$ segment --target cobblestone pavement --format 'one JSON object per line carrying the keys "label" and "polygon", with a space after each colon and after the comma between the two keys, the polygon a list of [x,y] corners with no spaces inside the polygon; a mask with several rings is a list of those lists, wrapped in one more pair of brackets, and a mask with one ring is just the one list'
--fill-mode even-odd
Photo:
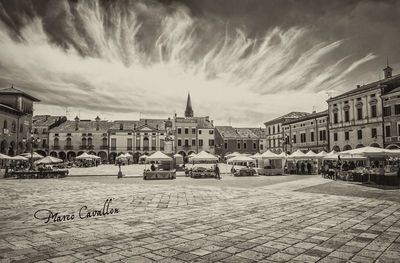
{"label": "cobblestone pavement", "polygon": [[[183,185],[176,186],[172,180],[169,184],[125,184],[123,179],[118,183],[110,183],[76,180],[55,179],[41,180],[0,180],[0,258],[1,262],[117,262],[327,262],[397,262],[400,258],[400,203],[380,199],[305,192],[296,190],[315,188],[328,181],[316,176],[298,180],[251,188],[216,187],[210,186]],[[44,220],[34,219],[33,214],[40,209],[48,209],[59,215],[74,215],[74,220],[44,223]],[[108,210],[118,208],[119,213],[82,219],[78,217],[82,206],[88,207],[82,211],[102,210],[105,199],[113,198]]]}

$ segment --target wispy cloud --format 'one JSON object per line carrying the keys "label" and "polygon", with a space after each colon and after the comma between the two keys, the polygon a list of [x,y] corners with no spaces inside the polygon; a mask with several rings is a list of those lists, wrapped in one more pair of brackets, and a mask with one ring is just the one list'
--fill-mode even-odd
{"label": "wispy cloud", "polygon": [[[207,114],[223,125],[230,117],[233,123],[253,124],[260,123],[276,112],[307,108],[311,109],[315,103],[324,108],[324,98],[319,94],[318,101],[311,105],[308,97],[328,89],[340,89],[345,77],[355,69],[375,57],[372,53],[358,59],[350,56],[334,60],[326,58],[340,48],[344,41],[308,43],[309,31],[305,28],[294,27],[284,30],[278,27],[268,30],[262,38],[250,38],[243,29],[230,28],[225,22],[214,18],[203,19],[191,17],[187,9],[178,5],[168,8],[152,2],[129,3],[115,2],[106,8],[99,5],[99,1],[80,1],[72,6],[69,2],[58,2],[57,8],[45,18],[37,16],[33,19],[26,19],[17,38],[9,23],[0,20],[0,81],[3,86],[13,84],[23,87],[41,99],[44,105],[67,106],[76,111],[99,112],[112,112],[116,119],[121,114],[144,112],[149,117],[169,116],[175,109],[179,113],[183,111],[186,92],[191,91],[196,114]],[[60,34],[49,33],[48,16],[53,16],[57,21]],[[50,109],[46,106],[41,109]]]}

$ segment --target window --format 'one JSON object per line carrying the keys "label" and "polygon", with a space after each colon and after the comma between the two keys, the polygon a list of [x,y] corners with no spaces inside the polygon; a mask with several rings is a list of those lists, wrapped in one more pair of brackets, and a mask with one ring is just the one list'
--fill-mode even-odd
{"label": "window", "polygon": [[116,149],[116,138],[112,138],[111,141],[111,147],[112,149]]}
{"label": "window", "polygon": [[314,132],[311,132],[311,142],[315,141],[314,140]]}
{"label": "window", "polygon": [[214,134],[214,130],[209,130],[209,133],[210,135]]}
{"label": "window", "polygon": [[123,127],[124,129],[122,122],[119,126],[119,129],[122,130],[123,130]]}
{"label": "window", "polygon": [[187,139],[185,139],[185,146],[189,146],[189,140]]}
{"label": "window", "polygon": [[371,98],[376,96],[375,95],[375,94],[371,94]]}
{"label": "window", "polygon": [[86,138],[82,138],[82,146],[86,146]]}
{"label": "window", "polygon": [[228,147],[227,142],[224,142],[224,148],[227,149]]}
{"label": "window", "polygon": [[194,139],[192,139],[192,146],[195,146],[196,144],[196,140]]}
{"label": "window", "polygon": [[349,122],[350,120],[349,115],[349,111],[347,110],[343,113],[345,113],[345,122]]}
{"label": "window", "polygon": [[132,143],[133,145],[132,140],[132,138],[128,138],[127,141],[127,147],[128,149],[132,149]]}
{"label": "window", "polygon": [[385,129],[386,137],[391,137],[391,132],[390,127],[392,126],[388,125],[384,127],[386,128]]}
{"label": "window", "polygon": [[372,105],[371,108],[371,117],[377,117],[377,106],[376,105]]}
{"label": "window", "polygon": [[192,134],[196,134],[196,129],[194,128],[192,128]]}
{"label": "window", "polygon": [[240,149],[241,147],[240,142],[238,142],[237,145],[237,149]]}
{"label": "window", "polygon": [[334,123],[335,124],[339,123],[338,122],[338,113],[335,112],[333,115]]}
{"label": "window", "polygon": [[273,126],[273,134],[275,134],[275,126]]}
{"label": "window", "polygon": [[8,125],[7,120],[4,120],[3,124],[3,128],[6,129],[8,128]]}
{"label": "window", "polygon": [[319,131],[320,136],[320,140],[323,141],[327,140],[326,139],[326,130],[323,130]]}
{"label": "window", "polygon": [[[256,143],[253,143],[253,149],[256,149]],[[262,146],[262,145],[261,144],[261,146]]]}
{"label": "window", "polygon": [[189,134],[189,129],[187,128],[185,128],[185,134]]}
{"label": "window", "polygon": [[391,107],[389,106],[385,107],[383,109],[383,115],[386,116],[390,116],[391,114]]}
{"label": "window", "polygon": [[363,118],[362,108],[357,108],[357,118],[358,120],[362,120]]}
{"label": "window", "polygon": [[334,135],[334,141],[338,141],[338,134],[336,133],[332,134]]}
{"label": "window", "polygon": [[345,133],[345,140],[349,140],[349,133],[347,130]]}
{"label": "window", "polygon": [[201,129],[200,131],[199,129],[198,134],[201,135],[202,133]]}
{"label": "window", "polygon": [[91,146],[92,144],[92,138],[88,138],[87,142],[88,140],[88,146]]}
{"label": "window", "polygon": [[301,135],[301,143],[305,143],[306,141],[306,134],[304,133],[299,134]]}
{"label": "window", "polygon": [[[34,134],[38,134],[38,129],[36,127],[34,130]],[[12,125],[13,127],[15,124],[15,122],[13,122]]]}
{"label": "window", "polygon": [[260,148],[262,151],[263,149],[263,145],[261,143]]}
{"label": "window", "polygon": [[296,143],[296,135],[293,135],[293,143]]}
{"label": "window", "polygon": [[357,133],[357,137],[359,140],[362,139],[362,130],[358,130]]}
{"label": "window", "polygon": [[209,141],[209,146],[214,146],[214,141],[215,140],[211,139]]}
{"label": "window", "polygon": [[178,128],[177,130],[178,134],[181,134],[181,128]]}
{"label": "window", "polygon": [[58,138],[54,138],[54,146],[58,147],[59,145],[59,139]]}
{"label": "window", "polygon": [[395,115],[399,115],[400,113],[400,104],[396,104],[395,106],[394,104],[395,110]]}
{"label": "window", "polygon": [[203,146],[203,140],[201,139],[199,139],[198,144],[200,147]]}
{"label": "window", "polygon": [[20,124],[20,133],[23,133],[24,129],[23,124]]}
{"label": "window", "polygon": [[92,133],[88,133],[88,136],[92,136]]}
{"label": "window", "polygon": [[371,137],[373,138],[377,138],[377,129],[376,128],[372,128],[371,131]]}
{"label": "window", "polygon": [[82,136],[86,136],[86,133],[82,133]]}
{"label": "window", "polygon": [[182,146],[182,142],[181,139],[178,139],[178,146]]}
{"label": "window", "polygon": [[271,130],[269,126],[268,128],[268,134],[270,135],[271,134]]}
{"label": "window", "polygon": [[245,150],[247,148],[247,144],[248,143],[244,142],[243,147]]}
{"label": "window", "polygon": [[273,147],[276,147],[276,141],[277,140],[273,139]]}
{"label": "window", "polygon": [[398,125],[398,136],[400,136],[400,122]]}
{"label": "window", "polygon": [[47,140],[45,139],[43,139],[42,144],[43,149],[44,148],[47,147]]}
{"label": "window", "polygon": [[277,129],[278,134],[280,131],[280,126],[278,124]]}
{"label": "window", "polygon": [[103,146],[107,146],[107,138],[104,137],[102,140],[102,144]]}

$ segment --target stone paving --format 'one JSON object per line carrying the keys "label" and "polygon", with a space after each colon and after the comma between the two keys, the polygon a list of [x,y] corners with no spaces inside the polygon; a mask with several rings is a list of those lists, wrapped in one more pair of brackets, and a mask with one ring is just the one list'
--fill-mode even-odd
{"label": "stone paving", "polygon": [[[169,184],[125,184],[123,179],[117,183],[92,182],[62,179],[34,180],[0,180],[0,187],[0,262],[217,262],[400,262],[400,203],[391,201],[361,197],[335,195],[297,191],[325,185],[328,181],[316,176],[311,178],[251,188],[218,187],[189,185],[177,187],[172,180]],[[81,206],[88,206],[86,211],[101,210],[106,199],[113,198],[108,208],[119,209],[118,213],[82,219],[78,217]],[[43,220],[35,219],[33,215],[38,209],[47,209],[59,215],[74,215],[74,219],[60,222],[51,221],[46,224]]]}

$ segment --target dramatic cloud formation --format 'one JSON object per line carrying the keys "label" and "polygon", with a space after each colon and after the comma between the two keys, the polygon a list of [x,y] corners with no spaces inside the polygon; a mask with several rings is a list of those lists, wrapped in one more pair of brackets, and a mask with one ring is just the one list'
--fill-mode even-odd
{"label": "dramatic cloud formation", "polygon": [[92,118],[99,114],[109,119],[138,118],[141,111],[143,117],[169,117],[176,111],[179,115],[183,114],[187,92],[191,92],[195,115],[210,115],[217,124],[255,125],[260,126],[263,121],[291,110],[311,111],[314,106],[319,110],[324,110],[328,91],[342,91],[355,85],[349,79],[354,72],[376,56],[372,51],[361,54],[345,54],[340,50],[346,48],[350,39],[323,40],[315,37],[313,28],[302,25],[280,25],[268,26],[256,33],[243,27],[231,25],[229,20],[211,12],[198,15],[198,8],[172,2],[165,4],[149,1],[99,1],[40,2],[18,1],[12,6],[0,3],[0,84],[3,88],[12,84],[22,88],[43,100],[37,107],[37,113],[65,113],[64,107],[68,107],[70,112]]}

